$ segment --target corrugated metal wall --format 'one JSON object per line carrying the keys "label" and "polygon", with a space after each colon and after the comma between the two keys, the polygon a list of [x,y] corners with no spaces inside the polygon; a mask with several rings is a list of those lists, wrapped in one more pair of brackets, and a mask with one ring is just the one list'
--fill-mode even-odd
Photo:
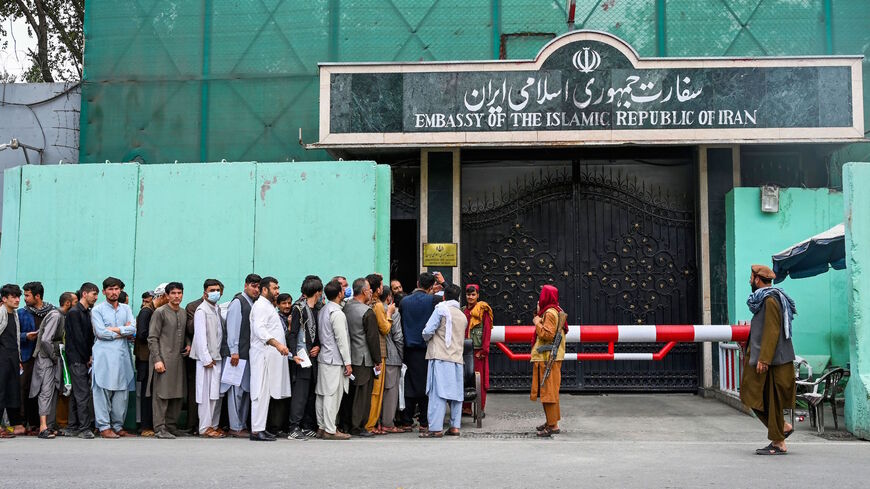
{"label": "corrugated metal wall", "polygon": [[390,167],[369,162],[310,162],[291,165],[268,163],[228,163],[169,165],[107,164],[16,167],[7,171],[3,207],[3,246],[0,255],[0,283],[24,283],[35,279],[44,282],[46,300],[54,303],[61,292],[76,290],[84,280],[98,283],[111,274],[121,278],[136,305],[140,294],[165,281],[178,280],[184,282],[189,300],[200,296],[204,278],[217,278],[226,285],[228,294],[240,290],[245,275],[252,272],[278,277],[283,290],[297,298],[303,277],[312,272],[327,280],[337,274],[358,278],[375,270],[387,276],[389,269],[389,223]]}
{"label": "corrugated metal wall", "polygon": [[[86,41],[80,162],[137,160],[143,162],[241,160],[280,161],[328,158],[323,152],[307,152],[296,142],[300,126],[308,142],[316,140],[318,114],[317,63],[323,61],[388,61],[455,60],[532,57],[552,36],[566,32],[565,0],[237,0],[204,0],[195,2],[90,0],[86,4]],[[628,41],[643,56],[757,56],[837,54],[870,54],[870,1],[854,0],[578,0],[576,27],[610,32]],[[864,76],[865,93],[870,93],[870,76]]]}

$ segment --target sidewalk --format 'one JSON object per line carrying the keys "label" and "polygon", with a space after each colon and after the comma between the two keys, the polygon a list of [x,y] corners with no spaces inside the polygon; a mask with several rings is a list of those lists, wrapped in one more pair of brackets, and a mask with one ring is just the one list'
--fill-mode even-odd
{"label": "sidewalk", "polygon": [[[607,395],[561,395],[561,433],[553,438],[580,441],[663,441],[738,442],[757,441],[762,447],[766,440],[766,429],[754,417],[742,413],[714,399],[688,394],[611,394]],[[543,412],[540,403],[533,403],[526,394],[493,394],[488,395],[487,415],[480,429],[475,428],[471,418],[463,417],[463,432],[471,437],[507,438],[533,436],[535,427],[544,421]],[[814,441],[829,441],[816,435],[808,420],[796,423],[796,432],[789,438],[789,442]],[[828,418],[828,433],[833,432],[833,423]],[[845,425],[840,419],[840,430]]]}

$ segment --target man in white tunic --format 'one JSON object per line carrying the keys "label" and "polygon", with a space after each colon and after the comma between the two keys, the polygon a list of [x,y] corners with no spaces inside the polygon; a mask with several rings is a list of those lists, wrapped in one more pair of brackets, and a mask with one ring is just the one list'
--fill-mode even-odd
{"label": "man in white tunic", "polygon": [[220,350],[223,334],[224,323],[217,304],[220,299],[223,286],[217,279],[207,279],[204,284],[205,299],[196,309],[194,315],[194,333],[190,357],[196,361],[195,388],[196,401],[198,405],[199,436],[209,438],[224,438],[226,435],[218,429],[221,407],[220,386],[221,372],[221,359]]}
{"label": "man in white tunic", "polygon": [[321,349],[317,359],[319,363],[317,380],[315,389],[316,399],[315,409],[319,430],[318,437],[333,440],[342,440],[349,439],[350,435],[337,431],[336,422],[343,395],[347,393],[349,388],[349,377],[352,373],[350,343],[346,317],[340,305],[344,297],[341,293],[342,287],[338,280],[333,280],[324,287],[324,293],[328,301],[320,310],[317,323]]}
{"label": "man in white tunic", "polygon": [[[281,399],[291,396],[291,388],[288,361],[289,350],[286,345],[284,331],[276,307],[276,300],[279,293],[278,280],[272,277],[263,277],[260,283],[260,296],[251,308],[250,321],[251,332],[250,343],[250,381],[252,405],[251,416],[251,430],[250,439],[254,441],[274,441],[277,437],[265,430],[270,398]],[[294,357],[296,362],[301,364],[301,359]]]}

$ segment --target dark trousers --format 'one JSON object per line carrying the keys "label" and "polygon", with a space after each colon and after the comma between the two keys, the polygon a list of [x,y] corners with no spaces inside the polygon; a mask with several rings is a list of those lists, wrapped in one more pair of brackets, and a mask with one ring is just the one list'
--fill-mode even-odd
{"label": "dark trousers", "polygon": [[295,397],[296,391],[291,388],[292,398],[276,399],[270,399],[267,417],[266,430],[273,434],[280,432],[288,432],[291,400]]}
{"label": "dark trousers", "polygon": [[199,429],[198,405],[196,401],[196,360],[190,358],[186,358],[187,391],[186,406],[187,413],[186,424],[186,429],[196,431]]}
{"label": "dark trousers", "polygon": [[148,378],[150,362],[144,361],[136,361],[137,371],[137,376],[140,383],[141,392],[140,395],[140,430],[153,430],[153,410],[152,397],[147,395],[148,389]]}
{"label": "dark trousers", "polygon": [[93,430],[95,425],[93,400],[90,379],[87,364],[79,363],[72,363],[70,366],[70,372],[71,392],[69,398],[68,423],[68,430],[75,432],[86,430]]}
{"label": "dark trousers", "polygon": [[353,393],[353,397],[351,411],[351,431],[354,432],[364,430],[370,413],[371,405],[371,397],[373,389],[374,377],[373,368],[371,367],[352,365],[353,374],[355,378],[350,389]]}
{"label": "dark trousers", "polygon": [[38,428],[40,425],[38,407],[38,402],[37,398],[30,398],[29,395],[33,372],[35,362],[35,358],[31,357],[28,361],[22,363],[23,373],[20,377],[21,399],[22,400],[20,408],[21,415],[27,425],[33,428]]}
{"label": "dark trousers", "polygon": [[418,415],[419,425],[423,427],[427,427],[429,423],[428,420],[428,397],[409,397],[405,396],[405,408],[401,413],[401,420],[404,425],[413,425],[415,413]]}
{"label": "dark trousers", "polygon": [[291,377],[292,381],[290,405],[289,427],[291,430],[298,427],[306,429],[316,430],[317,426],[315,405],[316,403],[315,384],[317,375],[317,364],[313,363],[304,376],[299,374],[302,369],[297,366],[291,366]]}
{"label": "dark trousers", "polygon": [[23,424],[23,419],[20,412],[20,406],[8,407],[0,407],[0,418],[1,420],[4,413],[4,410],[8,420],[10,426],[15,426]]}

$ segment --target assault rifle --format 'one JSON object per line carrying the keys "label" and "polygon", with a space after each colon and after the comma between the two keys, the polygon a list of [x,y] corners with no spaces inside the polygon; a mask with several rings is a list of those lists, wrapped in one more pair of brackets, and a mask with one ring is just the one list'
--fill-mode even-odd
{"label": "assault rifle", "polygon": [[558,353],[559,348],[561,344],[563,331],[563,325],[568,317],[564,312],[560,312],[553,343],[549,346],[543,345],[537,348],[538,353],[550,352],[549,356],[546,362],[545,370],[541,378],[539,385],[539,392],[549,375]]}

